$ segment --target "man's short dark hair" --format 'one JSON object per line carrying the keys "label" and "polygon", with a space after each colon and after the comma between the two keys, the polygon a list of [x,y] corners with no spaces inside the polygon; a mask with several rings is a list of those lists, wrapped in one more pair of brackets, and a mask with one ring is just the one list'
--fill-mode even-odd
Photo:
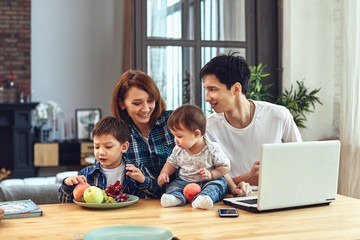
{"label": "man's short dark hair", "polygon": [[108,117],[103,118],[96,123],[93,129],[93,137],[96,136],[100,136],[106,134],[110,134],[118,141],[122,144],[129,140],[130,134],[130,130],[128,124],[127,124],[122,120],[121,119],[110,116]]}
{"label": "man's short dark hair", "polygon": [[240,56],[238,52],[234,52],[228,55],[222,54],[224,55],[219,55],[213,58],[201,69],[200,74],[200,81],[207,75],[214,74],[218,78],[221,83],[226,85],[228,90],[237,82],[241,83],[243,93],[246,94],[248,88],[248,84],[251,76],[251,72],[247,63],[244,58]]}

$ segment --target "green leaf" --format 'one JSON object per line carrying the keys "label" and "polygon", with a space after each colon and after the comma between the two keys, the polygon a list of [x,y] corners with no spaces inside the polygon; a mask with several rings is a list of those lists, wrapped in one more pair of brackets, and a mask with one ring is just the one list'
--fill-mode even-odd
{"label": "green leaf", "polygon": [[268,73],[266,74],[260,74],[259,76],[263,78],[269,76],[271,74]]}
{"label": "green leaf", "polygon": [[251,76],[248,87],[247,98],[249,99],[272,102],[273,103],[284,106],[289,109],[290,113],[293,115],[296,125],[300,128],[306,128],[304,124],[306,120],[306,115],[314,112],[317,103],[324,105],[316,95],[320,92],[320,88],[313,90],[309,92],[305,86],[304,81],[296,81],[297,90],[291,84],[290,90],[285,89],[283,93],[276,97],[270,94],[269,90],[275,83],[267,84],[262,84],[263,79],[269,76],[271,74],[263,72],[265,67],[260,63],[256,66],[248,66],[251,72]]}

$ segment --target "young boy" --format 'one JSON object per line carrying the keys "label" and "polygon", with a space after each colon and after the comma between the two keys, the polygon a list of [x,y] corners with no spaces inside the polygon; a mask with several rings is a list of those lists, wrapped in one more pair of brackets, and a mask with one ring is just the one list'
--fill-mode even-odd
{"label": "young boy", "polygon": [[155,180],[151,178],[147,169],[135,162],[131,162],[127,160],[124,154],[127,150],[129,146],[128,140],[130,135],[129,128],[127,124],[121,120],[114,117],[107,117],[100,120],[95,126],[93,131],[94,154],[97,161],[94,165],[85,168],[80,171],[78,176],[73,176],[65,179],[58,191],[58,198],[63,203],[73,202],[73,190],[78,183],[86,182],[92,186],[96,186],[102,189],[106,189],[106,187],[113,184],[118,180],[124,187],[123,193],[135,195],[141,198],[151,198],[155,195],[160,196],[165,190],[158,185]]}
{"label": "young boy", "polygon": [[185,105],[176,109],[170,116],[167,123],[170,130],[174,136],[176,145],[171,155],[167,160],[158,178],[158,184],[161,186],[169,182],[169,176],[179,168],[179,176],[167,186],[166,193],[161,196],[161,205],[164,207],[181,206],[186,204],[187,200],[183,194],[183,190],[186,185],[190,183],[198,183],[201,187],[201,191],[192,202],[192,208],[209,209],[213,207],[213,203],[221,199],[225,196],[227,189],[227,184],[224,175],[230,170],[230,160],[216,143],[213,143],[203,137],[206,129],[206,119],[202,111],[198,106],[192,105]]}

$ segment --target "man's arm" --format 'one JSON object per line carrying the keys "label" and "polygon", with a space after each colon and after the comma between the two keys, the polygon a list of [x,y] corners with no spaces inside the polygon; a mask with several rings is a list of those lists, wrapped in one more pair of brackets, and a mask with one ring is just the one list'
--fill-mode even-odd
{"label": "man's arm", "polygon": [[227,185],[230,192],[233,196],[244,196],[249,195],[251,194],[251,190],[250,185],[258,185],[258,179],[260,163],[259,161],[256,161],[253,166],[250,172],[233,178],[230,177],[229,174],[226,174],[225,177],[227,181]]}
{"label": "man's arm", "polygon": [[232,178],[233,181],[236,185],[243,181],[248,183],[251,185],[258,185],[258,178],[259,174],[260,162],[258,161],[256,161],[253,166],[250,172],[246,173],[236,177]]}
{"label": "man's arm", "polygon": [[231,177],[227,174],[226,173],[225,177],[227,181],[227,185],[230,192],[234,197],[238,197],[247,196],[252,194],[252,190],[250,185],[248,183],[244,182],[243,181],[238,184],[235,184]]}

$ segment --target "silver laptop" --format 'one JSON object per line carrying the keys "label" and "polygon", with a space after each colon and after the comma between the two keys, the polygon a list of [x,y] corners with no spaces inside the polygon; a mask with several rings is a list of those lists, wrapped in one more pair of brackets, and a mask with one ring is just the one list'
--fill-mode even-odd
{"label": "silver laptop", "polygon": [[261,149],[258,196],[224,198],[223,202],[228,205],[238,208],[253,212],[262,212],[317,205],[329,204],[336,199],[338,179],[340,150],[340,141],[336,140],[320,141],[289,143],[264,144]]}

